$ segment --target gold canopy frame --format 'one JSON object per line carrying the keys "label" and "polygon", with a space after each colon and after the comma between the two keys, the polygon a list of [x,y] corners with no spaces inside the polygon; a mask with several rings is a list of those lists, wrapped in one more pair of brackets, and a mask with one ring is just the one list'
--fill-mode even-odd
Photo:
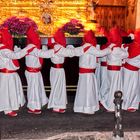
{"label": "gold canopy frame", "polygon": [[1,24],[8,18],[13,16],[22,17],[26,17],[30,18],[36,22],[38,26],[38,30],[47,36],[51,36],[56,30],[56,29],[60,27],[71,19],[78,19],[84,26],[86,30],[90,29],[95,30],[96,26],[97,25],[91,21],[95,20],[94,13],[93,9],[94,9],[92,4],[93,0],[5,0],[0,0],[0,8],[1,6],[0,15],[0,24]]}

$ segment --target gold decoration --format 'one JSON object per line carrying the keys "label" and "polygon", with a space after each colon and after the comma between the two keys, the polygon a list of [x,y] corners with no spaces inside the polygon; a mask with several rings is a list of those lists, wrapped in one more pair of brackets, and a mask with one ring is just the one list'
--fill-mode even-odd
{"label": "gold decoration", "polygon": [[67,22],[74,18],[81,21],[81,22],[85,27],[85,29],[91,29],[95,30],[95,24],[89,21],[87,21],[87,16],[86,12],[87,6],[87,2],[90,0],[0,0],[0,8],[1,6],[0,15],[0,24],[8,18],[12,16],[23,17],[28,17],[35,21],[37,24],[39,28],[39,31],[47,35],[47,36],[51,36],[56,30],[56,29],[60,27]]}

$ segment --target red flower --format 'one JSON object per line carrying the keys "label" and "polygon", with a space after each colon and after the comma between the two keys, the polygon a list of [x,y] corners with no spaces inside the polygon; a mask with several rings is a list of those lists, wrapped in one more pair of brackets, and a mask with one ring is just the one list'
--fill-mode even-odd
{"label": "red flower", "polygon": [[84,26],[78,21],[80,20],[75,19],[71,19],[69,23],[68,21],[65,25],[63,25],[62,29],[63,31],[73,35],[75,34],[75,35],[81,32],[82,30],[83,32]]}
{"label": "red flower", "polygon": [[9,18],[5,21],[4,22],[1,26],[0,28],[4,27],[8,27],[8,28],[11,33],[11,34],[16,35],[24,35],[27,31],[30,26],[34,26],[33,27],[36,31],[38,29],[37,25],[32,19],[28,18],[18,18],[14,16],[14,17]]}

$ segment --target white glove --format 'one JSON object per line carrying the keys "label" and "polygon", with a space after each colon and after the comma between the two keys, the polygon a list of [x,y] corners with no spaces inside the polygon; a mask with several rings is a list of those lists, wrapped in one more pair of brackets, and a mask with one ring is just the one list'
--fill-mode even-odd
{"label": "white glove", "polygon": [[68,45],[65,47],[71,49],[75,48],[73,45]]}
{"label": "white glove", "polygon": [[124,44],[123,45],[122,43],[121,48],[124,49]]}
{"label": "white glove", "polygon": [[132,40],[136,39],[135,38],[133,33],[131,33],[127,36],[132,38],[130,39]]}
{"label": "white glove", "polygon": [[14,47],[14,52],[17,52],[21,50],[21,48],[16,45]]}
{"label": "white glove", "polygon": [[96,47],[99,51],[100,49],[100,45],[98,44],[97,43]]}
{"label": "white glove", "polygon": [[112,43],[107,47],[111,49],[117,44]]}
{"label": "white glove", "polygon": [[42,45],[42,50],[44,51],[48,50],[48,47],[46,45]]}

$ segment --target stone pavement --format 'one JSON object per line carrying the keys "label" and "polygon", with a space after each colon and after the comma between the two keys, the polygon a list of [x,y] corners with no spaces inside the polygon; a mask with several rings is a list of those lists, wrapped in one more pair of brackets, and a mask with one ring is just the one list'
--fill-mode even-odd
{"label": "stone pavement", "polygon": [[[125,132],[124,137],[125,138],[113,138],[112,136],[112,132],[78,132],[68,133],[64,133],[53,136],[46,138],[37,138],[37,140],[140,140],[140,134],[137,130],[137,132]],[[5,140],[19,140],[19,139],[20,138],[16,138],[12,139],[2,139]],[[25,140],[23,137],[23,139],[21,138],[20,140]]]}
{"label": "stone pavement", "polygon": [[46,140],[122,140],[120,139],[127,140],[140,140],[140,133],[138,132],[125,132],[124,137],[125,138],[113,138],[112,136],[112,132],[99,132],[95,131],[97,132],[81,132],[65,133],[61,134],[47,138]]}
{"label": "stone pavement", "polygon": [[[26,106],[25,106],[19,110],[18,115],[17,117],[11,118],[6,116],[2,113],[0,113],[0,115],[1,139],[20,140],[27,140],[31,139],[44,140],[111,140],[112,136],[112,132],[114,127],[114,114],[112,113],[104,112],[106,111],[102,108],[97,112],[93,115],[89,115],[78,113],[74,113],[73,110],[73,98],[72,101],[70,96],[68,107],[66,113],[62,114],[53,113],[51,110],[47,110],[45,105],[45,107],[44,107],[41,115],[37,115],[29,114],[28,115]],[[125,134],[125,139],[123,140],[140,140],[140,110],[136,111],[138,112],[131,113],[123,111],[123,126]]]}

